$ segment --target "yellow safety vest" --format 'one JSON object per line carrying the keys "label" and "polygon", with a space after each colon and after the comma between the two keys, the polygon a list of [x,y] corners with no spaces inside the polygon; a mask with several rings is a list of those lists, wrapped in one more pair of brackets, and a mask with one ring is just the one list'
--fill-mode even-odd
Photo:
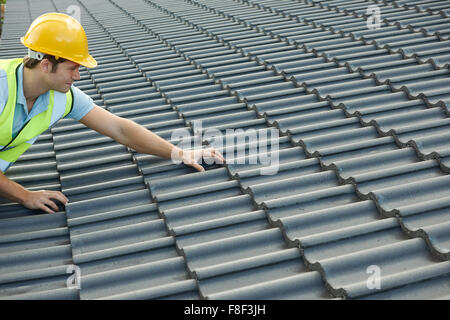
{"label": "yellow safety vest", "polygon": [[[72,109],[73,105],[73,97],[71,89],[65,95],[65,104],[58,103],[55,105],[55,91],[49,90],[49,104],[46,111],[40,113],[26,123],[19,132],[15,138],[12,137],[13,133],[13,124],[17,95],[17,72],[23,60],[23,58],[15,59],[0,60],[0,69],[7,73],[8,95],[5,105],[0,98],[0,170],[4,172],[8,169],[10,165],[18,159],[36,140],[38,136],[49,128],[60,119],[65,117]],[[58,92],[56,94],[63,94]]]}

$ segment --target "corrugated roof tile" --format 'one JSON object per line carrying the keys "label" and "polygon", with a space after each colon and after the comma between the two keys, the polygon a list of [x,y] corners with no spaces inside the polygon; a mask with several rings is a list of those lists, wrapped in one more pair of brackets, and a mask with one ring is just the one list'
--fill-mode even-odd
{"label": "corrugated roof tile", "polygon": [[[194,120],[204,121],[201,134],[210,129],[257,129],[259,134],[268,127],[280,131],[280,137],[270,143],[279,147],[279,165],[276,175],[262,175],[260,165],[249,164],[251,144],[243,140],[231,149],[221,149],[231,161],[223,167],[207,165],[204,173],[152,156],[140,154],[84,128],[72,120],[64,120],[39,140],[8,172],[13,179],[33,189],[44,187],[69,193],[71,201],[62,212],[33,224],[44,216],[8,202],[0,205],[2,216],[0,254],[9,266],[38,254],[39,259],[0,277],[1,298],[130,299],[298,299],[423,297],[445,299],[448,276],[448,223],[446,187],[449,160],[445,137],[448,130],[446,24],[446,6],[432,1],[414,3],[409,7],[399,0],[392,5],[372,2],[316,1],[309,3],[286,1],[152,1],[116,0],[109,2],[80,0],[81,13],[98,69],[81,69],[82,79],[77,84],[99,105],[116,114],[134,120],[170,141],[173,129],[184,128],[191,132]],[[43,3],[38,8],[32,0],[29,18],[18,14],[18,4],[10,4],[1,43],[3,58],[25,53],[17,40],[35,16],[56,9],[64,12],[69,2]],[[381,7],[382,29],[368,31],[366,7],[371,4]],[[382,290],[370,290],[366,283],[368,262],[381,268]],[[67,289],[67,266],[81,266],[81,290]],[[389,255],[401,256],[408,268],[399,269]],[[418,289],[415,296],[403,291],[404,284]],[[272,247],[261,245],[258,239],[270,236]],[[214,144],[212,136],[191,142]],[[236,153],[244,146],[245,155]],[[241,166],[230,159],[246,162]],[[247,240],[248,246],[235,245]],[[352,266],[345,272],[342,265]]]}

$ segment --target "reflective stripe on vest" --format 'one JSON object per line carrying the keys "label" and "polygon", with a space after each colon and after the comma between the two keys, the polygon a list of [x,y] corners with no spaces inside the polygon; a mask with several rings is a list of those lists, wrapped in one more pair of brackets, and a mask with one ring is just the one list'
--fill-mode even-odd
{"label": "reflective stripe on vest", "polygon": [[38,136],[56,123],[60,119],[65,117],[71,110],[73,106],[73,97],[71,89],[65,95],[65,103],[55,103],[55,91],[49,90],[49,103],[46,110],[40,113],[28,121],[22,128],[13,140],[13,125],[14,115],[17,97],[17,72],[24,59],[16,59],[0,60],[0,69],[6,71],[8,87],[8,96],[4,107],[0,114],[0,161],[0,168],[3,172],[25,152],[36,140]]}

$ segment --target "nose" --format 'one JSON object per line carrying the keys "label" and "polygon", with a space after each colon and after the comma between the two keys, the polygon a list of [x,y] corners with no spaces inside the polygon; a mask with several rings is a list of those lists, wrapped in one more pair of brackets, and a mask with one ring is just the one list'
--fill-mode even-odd
{"label": "nose", "polygon": [[73,81],[74,80],[80,80],[80,73],[78,68],[77,68],[74,73]]}

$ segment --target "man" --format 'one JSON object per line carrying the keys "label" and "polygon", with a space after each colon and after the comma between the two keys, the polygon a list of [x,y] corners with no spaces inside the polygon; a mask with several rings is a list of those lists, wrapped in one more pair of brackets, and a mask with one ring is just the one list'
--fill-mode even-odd
{"label": "man", "polygon": [[93,104],[93,100],[74,86],[73,82],[80,79],[79,69],[80,65],[90,68],[95,68],[98,62],[89,54],[86,35],[81,25],[76,19],[62,13],[47,13],[37,18],[31,25],[25,36],[20,40],[28,49],[28,56],[23,59],[0,60],[0,196],[21,204],[30,209],[40,209],[50,214],[59,210],[54,200],[58,200],[65,205],[69,200],[59,191],[30,191],[7,178],[3,173],[32,145],[39,135],[53,125],[60,119],[66,117],[76,119],[88,127],[119,142],[137,151],[183,162],[199,171],[205,171],[199,162],[203,157],[212,158],[218,163],[224,163],[222,155],[212,148],[199,151],[182,150],[143,127],[130,120],[116,116]]}

